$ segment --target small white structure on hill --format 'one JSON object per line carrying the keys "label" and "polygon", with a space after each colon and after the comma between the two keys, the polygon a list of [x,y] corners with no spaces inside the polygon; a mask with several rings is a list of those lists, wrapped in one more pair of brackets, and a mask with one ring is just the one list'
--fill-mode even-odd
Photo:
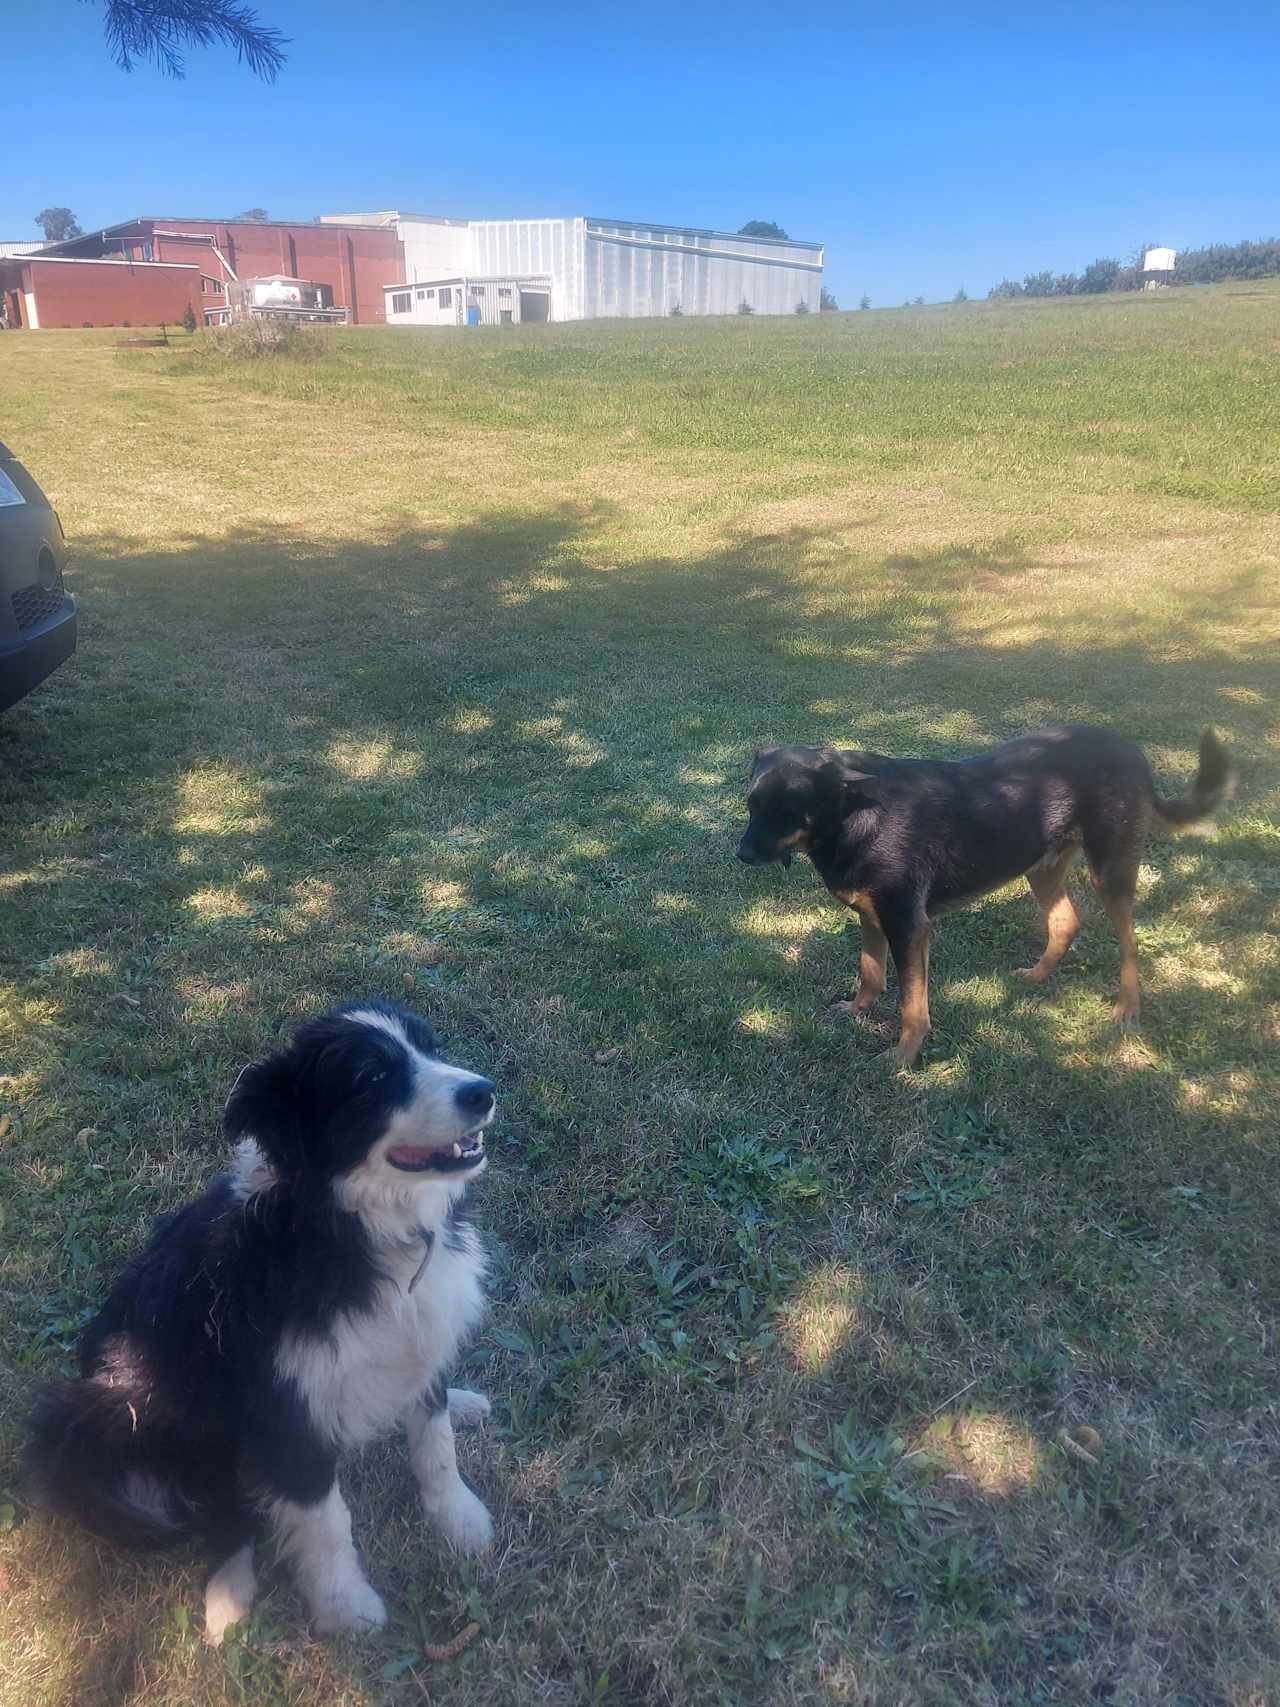
{"label": "small white structure on hill", "polygon": [[1140,271],[1143,276],[1143,289],[1157,289],[1171,282],[1176,263],[1176,250],[1166,247],[1153,247],[1144,252]]}
{"label": "small white structure on hill", "polygon": [[794,239],[767,239],[603,218],[457,221],[387,211],[369,215],[322,216],[322,220],[395,225],[403,245],[405,281],[386,286],[388,324],[462,325],[667,316],[676,308],[684,315],[734,314],[745,302],[756,315],[793,314],[801,302],[812,312],[820,310],[823,245]]}

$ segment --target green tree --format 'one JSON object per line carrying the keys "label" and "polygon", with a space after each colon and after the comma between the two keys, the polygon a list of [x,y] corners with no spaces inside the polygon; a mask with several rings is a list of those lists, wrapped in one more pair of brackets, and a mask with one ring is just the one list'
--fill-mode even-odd
{"label": "green tree", "polygon": [[864,311],[870,309],[872,305],[869,295],[864,293],[860,299],[859,304],[859,309]]}
{"label": "green tree", "polygon": [[261,23],[253,9],[237,0],[88,0],[103,7],[105,40],[119,68],[130,73],[140,61],[150,61],[166,74],[180,80],[185,74],[184,50],[222,44],[233,48],[239,61],[264,80],[274,81],[285,61],[286,39],[279,31]]}
{"label": "green tree", "polygon": [[1078,289],[1081,293],[1092,294],[1099,294],[1115,288],[1121,272],[1121,264],[1117,258],[1099,258],[1087,266],[1079,282]]}
{"label": "green tree", "polygon": [[752,220],[739,229],[738,235],[779,240],[788,240],[788,235],[776,222],[768,221]]}
{"label": "green tree", "polygon": [[189,334],[194,334],[197,327],[196,316],[192,305],[189,301],[185,306],[181,322],[185,331]]}
{"label": "green tree", "polygon": [[46,242],[58,242],[68,240],[82,235],[82,229],[76,221],[73,211],[66,207],[50,207],[43,210],[35,216],[34,222],[43,230]]}
{"label": "green tree", "polygon": [[971,299],[962,284],[957,290],[952,300],[953,302],[958,304],[967,302]]}
{"label": "green tree", "polygon": [[825,312],[832,312],[837,311],[839,306],[836,298],[826,287],[822,287],[820,294],[820,311]]}
{"label": "green tree", "polygon": [[268,222],[269,215],[266,209],[255,207],[244,211],[234,216],[235,220],[243,222],[262,223]]}

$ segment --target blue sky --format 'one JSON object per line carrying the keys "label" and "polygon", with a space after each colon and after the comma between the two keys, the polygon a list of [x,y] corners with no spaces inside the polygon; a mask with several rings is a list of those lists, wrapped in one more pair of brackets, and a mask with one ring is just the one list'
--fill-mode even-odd
{"label": "blue sky", "polygon": [[610,6],[544,1],[376,0],[362,7],[325,0],[254,0],[259,16],[292,38],[288,65],[276,85],[261,84],[220,48],[191,54],[184,83],[145,68],[125,76],[109,59],[93,0],[41,0],[5,17],[6,168],[0,181],[0,239],[36,235],[31,215],[48,204],[71,206],[86,228],[142,213],[220,215],[258,204],[280,219],[381,206],[454,216],[601,214],[731,230],[756,217],[827,244],[827,283],[846,307],[866,291],[877,305],[984,292],[1005,274],[1077,270],[1100,253],[1126,256],[1145,239],[1189,246],[1280,231],[1280,124],[1276,120],[1280,6],[1126,0],[952,5],[798,5],[647,0],[623,18]]}

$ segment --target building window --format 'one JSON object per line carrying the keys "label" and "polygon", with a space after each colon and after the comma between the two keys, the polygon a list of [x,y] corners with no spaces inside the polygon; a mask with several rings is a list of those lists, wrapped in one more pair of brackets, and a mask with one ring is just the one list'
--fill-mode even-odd
{"label": "building window", "polygon": [[439,291],[438,300],[438,306],[442,308],[449,308],[452,304],[452,287],[441,287]]}
{"label": "building window", "polygon": [[393,313],[402,314],[410,313],[412,309],[412,296],[407,292],[392,294],[391,301],[391,309]]}
{"label": "building window", "polygon": [[512,295],[512,289],[508,286],[498,286],[498,295],[500,299],[510,299]]}
{"label": "building window", "polygon": [[428,292],[422,289],[416,291],[417,300],[422,301],[427,297]]}
{"label": "building window", "polygon": [[153,259],[153,245],[150,239],[143,241],[142,250],[142,257],[145,262],[151,262]]}
{"label": "building window", "polygon": [[428,288],[423,295],[429,300],[434,300],[436,293],[434,288]]}
{"label": "building window", "polygon": [[222,286],[220,282],[208,276],[202,275],[202,293],[208,295],[216,295],[222,293]]}
{"label": "building window", "polygon": [[471,287],[471,295],[478,299],[484,295],[485,291],[483,286],[474,285]]}

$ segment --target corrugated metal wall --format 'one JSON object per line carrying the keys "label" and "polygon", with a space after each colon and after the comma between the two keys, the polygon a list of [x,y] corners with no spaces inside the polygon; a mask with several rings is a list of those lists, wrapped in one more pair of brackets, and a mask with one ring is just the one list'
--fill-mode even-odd
{"label": "corrugated metal wall", "polygon": [[744,299],[757,314],[791,314],[801,300],[815,313],[820,307],[822,247],[773,242],[599,220],[587,220],[584,245],[584,317],[644,317],[668,315],[677,303],[686,315],[734,314]]}
{"label": "corrugated metal wall", "polygon": [[471,224],[471,256],[468,271],[471,276],[514,278],[548,276],[552,279],[551,318],[555,320],[582,319],[582,229],[585,222],[579,219],[545,219],[541,220],[477,221]]}
{"label": "corrugated metal wall", "polygon": [[[492,281],[551,280],[550,319],[657,317],[669,315],[676,304],[687,315],[735,314],[744,300],[756,314],[793,314],[801,301],[814,313],[820,308],[823,252],[822,245],[752,239],[715,233],[606,220],[577,218],[470,222],[469,227],[401,219],[406,277],[413,286],[453,276]],[[415,295],[412,319],[418,323],[449,323],[445,316],[428,311]],[[487,324],[497,304],[481,292],[482,319]]]}

